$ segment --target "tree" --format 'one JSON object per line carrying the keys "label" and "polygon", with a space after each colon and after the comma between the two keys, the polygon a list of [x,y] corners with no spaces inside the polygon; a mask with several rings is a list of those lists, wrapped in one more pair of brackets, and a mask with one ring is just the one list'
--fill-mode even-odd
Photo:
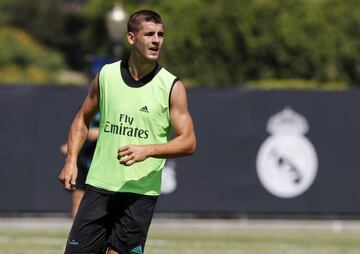
{"label": "tree", "polygon": [[[241,86],[252,80],[301,79],[314,81],[313,84],[321,84],[327,82],[349,83],[353,86],[360,86],[360,33],[360,0],[289,0],[285,1],[263,0],[188,0],[176,1],[138,0],[124,2],[124,6],[128,13],[145,8],[150,8],[160,12],[165,22],[166,41],[165,49],[162,53],[161,62],[173,72],[186,80],[188,84],[212,86]],[[106,56],[111,54],[111,44],[105,28],[105,15],[113,6],[115,0],[34,0],[30,2],[26,0],[3,0],[0,4],[0,14],[6,10],[5,15],[0,15],[0,22],[9,22],[23,28],[41,42],[64,53],[67,64],[73,69],[86,70],[85,55],[92,54]],[[124,37],[125,50],[127,44]]]}
{"label": "tree", "polygon": [[8,27],[0,27],[0,82],[11,84],[18,83],[27,84],[31,83],[42,84],[48,82],[53,82],[56,78],[57,71],[65,66],[61,55],[43,46],[36,41],[28,34],[22,30]]}

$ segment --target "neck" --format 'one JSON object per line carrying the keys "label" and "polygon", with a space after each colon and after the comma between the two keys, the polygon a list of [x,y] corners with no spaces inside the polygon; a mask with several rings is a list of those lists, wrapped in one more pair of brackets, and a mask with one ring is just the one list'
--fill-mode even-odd
{"label": "neck", "polygon": [[133,54],[132,54],[129,59],[128,63],[129,67],[129,70],[132,76],[135,80],[139,80],[146,76],[148,74],[153,71],[156,66],[157,63],[155,62],[150,61],[135,57]]}

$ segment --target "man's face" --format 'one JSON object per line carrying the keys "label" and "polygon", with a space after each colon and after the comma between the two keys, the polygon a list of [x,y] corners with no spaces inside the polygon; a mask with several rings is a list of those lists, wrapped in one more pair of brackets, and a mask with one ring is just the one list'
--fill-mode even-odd
{"label": "man's face", "polygon": [[147,59],[152,61],[156,61],[158,59],[162,45],[163,45],[164,37],[163,24],[157,24],[153,22],[142,22],[140,25],[139,31],[134,33],[128,33],[128,39],[130,44],[132,45],[136,52],[140,54]]}

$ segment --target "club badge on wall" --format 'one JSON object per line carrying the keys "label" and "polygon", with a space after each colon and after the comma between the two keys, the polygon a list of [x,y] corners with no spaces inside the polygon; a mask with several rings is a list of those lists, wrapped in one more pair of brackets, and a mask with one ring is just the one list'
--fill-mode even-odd
{"label": "club badge on wall", "polygon": [[304,193],[313,183],[316,177],[318,169],[318,160],[316,152],[312,144],[305,135],[309,130],[309,126],[307,121],[304,117],[288,107],[287,107],[280,112],[270,117],[266,127],[270,135],[261,146],[258,153],[256,163],[257,173],[260,181],[266,190],[275,196],[281,198],[294,198]]}

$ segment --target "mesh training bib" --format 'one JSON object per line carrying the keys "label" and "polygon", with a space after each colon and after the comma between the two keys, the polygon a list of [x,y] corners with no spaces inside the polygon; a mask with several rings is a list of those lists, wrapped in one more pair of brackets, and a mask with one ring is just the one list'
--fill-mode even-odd
{"label": "mesh training bib", "polygon": [[176,80],[176,77],[158,65],[154,71],[139,81],[133,80],[128,70],[126,61],[119,61],[103,67],[99,74],[100,106],[100,130],[94,157],[87,178],[86,183],[101,189],[116,192],[128,192],[149,195],[160,195],[162,169],[166,160],[150,157],[143,161],[135,163],[131,166],[125,166],[119,163],[118,149],[129,144],[156,144],[168,142],[170,134],[169,98],[172,87]]}

